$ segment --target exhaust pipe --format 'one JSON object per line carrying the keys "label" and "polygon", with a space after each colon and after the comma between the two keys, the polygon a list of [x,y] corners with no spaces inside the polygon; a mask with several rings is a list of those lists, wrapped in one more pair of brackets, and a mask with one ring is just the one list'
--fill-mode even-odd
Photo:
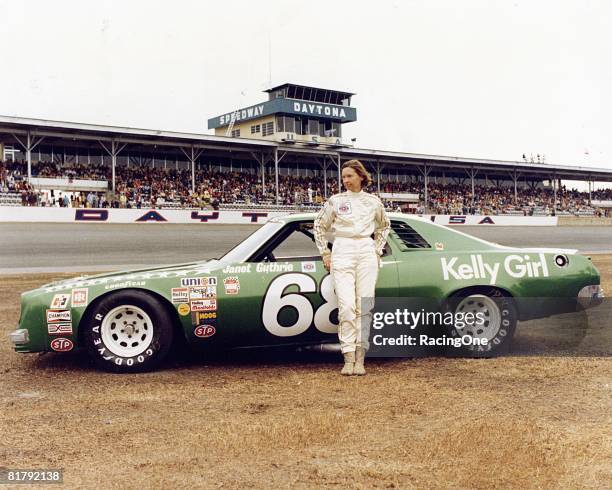
{"label": "exhaust pipe", "polygon": [[296,350],[299,352],[305,352],[326,353],[341,353],[340,343],[323,343],[325,344],[309,345],[300,347]]}

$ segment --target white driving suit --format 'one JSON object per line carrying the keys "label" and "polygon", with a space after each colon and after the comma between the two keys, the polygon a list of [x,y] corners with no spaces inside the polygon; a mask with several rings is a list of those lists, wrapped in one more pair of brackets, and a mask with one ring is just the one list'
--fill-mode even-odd
{"label": "white driving suit", "polygon": [[357,192],[347,191],[331,197],[314,220],[314,234],[317,247],[322,256],[329,255],[327,232],[331,232],[334,238],[331,256],[331,273],[338,301],[339,317],[338,336],[343,353],[354,352],[359,346],[366,350],[369,346],[368,339],[380,259],[384,249],[391,224],[378,197],[363,191]]}

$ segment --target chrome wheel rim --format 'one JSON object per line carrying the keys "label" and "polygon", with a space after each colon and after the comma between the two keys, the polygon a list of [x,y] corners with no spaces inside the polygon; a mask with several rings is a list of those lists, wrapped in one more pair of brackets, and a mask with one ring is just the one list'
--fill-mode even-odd
{"label": "chrome wheel rim", "polygon": [[[497,336],[501,326],[501,314],[500,309],[496,302],[490,297],[483,295],[472,295],[463,299],[456,307],[455,314],[461,312],[474,314],[475,318],[474,322],[468,323],[462,328],[455,327],[458,334],[462,336],[468,335],[476,339],[484,339],[491,340]],[[485,318],[481,323],[477,318]]]}
{"label": "chrome wheel rim", "polygon": [[136,356],[144,352],[151,344],[153,337],[153,324],[150,318],[144,310],[138,307],[131,305],[122,305],[115,308],[106,314],[102,321],[101,328],[101,337],[104,344],[107,349],[114,354],[121,357],[131,357]]}

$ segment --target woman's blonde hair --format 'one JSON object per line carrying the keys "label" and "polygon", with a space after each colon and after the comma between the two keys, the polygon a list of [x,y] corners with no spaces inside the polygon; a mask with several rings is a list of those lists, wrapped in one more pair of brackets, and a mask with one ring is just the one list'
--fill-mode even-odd
{"label": "woman's blonde hair", "polygon": [[358,174],[362,181],[362,187],[368,186],[372,184],[372,178],[369,172],[365,168],[362,162],[356,159],[352,159],[344,163],[341,167],[343,171],[346,168],[350,168],[354,170]]}

